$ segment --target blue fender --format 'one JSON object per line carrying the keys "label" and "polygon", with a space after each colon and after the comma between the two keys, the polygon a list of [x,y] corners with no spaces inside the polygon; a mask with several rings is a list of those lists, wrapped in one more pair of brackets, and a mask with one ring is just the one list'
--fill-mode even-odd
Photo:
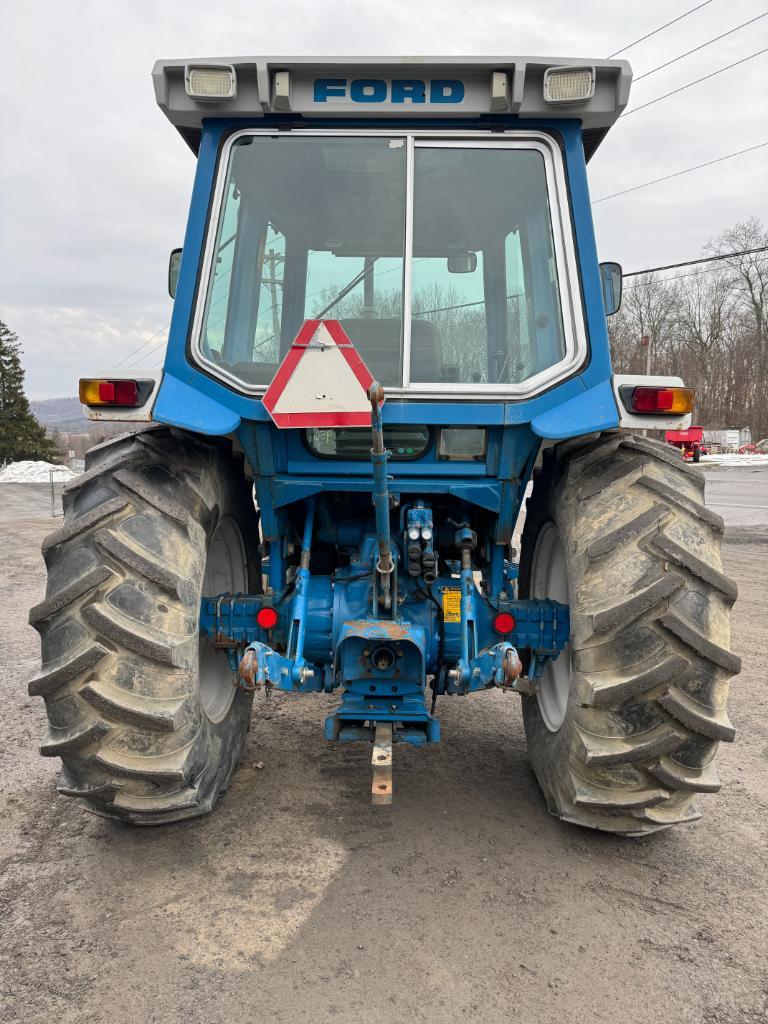
{"label": "blue fender", "polygon": [[241,417],[235,412],[196,388],[165,372],[153,412],[153,421],[184,428],[197,433],[216,436],[224,436],[234,432],[240,425]]}
{"label": "blue fender", "polygon": [[589,389],[535,417],[530,424],[535,435],[545,439],[560,440],[619,427],[619,414],[610,380],[604,381]]}

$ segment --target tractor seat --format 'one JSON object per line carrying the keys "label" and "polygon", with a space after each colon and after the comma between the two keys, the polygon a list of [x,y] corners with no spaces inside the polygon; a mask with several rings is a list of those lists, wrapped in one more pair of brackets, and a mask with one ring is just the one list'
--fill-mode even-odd
{"label": "tractor seat", "polygon": [[[401,385],[400,356],[401,322],[399,318],[356,318],[339,321],[375,378],[387,387],[396,387]],[[439,333],[433,324],[424,320],[412,319],[411,379],[420,382],[437,382],[441,380],[441,342]],[[237,362],[233,365],[222,364],[239,379],[251,385],[269,385],[278,370],[278,363]]]}
{"label": "tractor seat", "polygon": [[[401,385],[401,373],[400,368],[401,318],[355,318],[340,320],[341,325],[375,378],[385,386],[395,387]],[[437,383],[441,378],[441,341],[439,333],[433,324],[425,320],[411,319],[411,380]]]}

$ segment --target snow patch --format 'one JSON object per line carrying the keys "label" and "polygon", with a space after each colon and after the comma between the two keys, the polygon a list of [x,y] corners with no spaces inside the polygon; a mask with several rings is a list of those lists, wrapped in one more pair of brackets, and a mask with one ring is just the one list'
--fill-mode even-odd
{"label": "snow patch", "polygon": [[42,461],[21,461],[7,464],[0,472],[0,483],[50,483],[52,473],[54,482],[66,482],[75,478],[76,474],[66,466],[58,465]]}
{"label": "snow patch", "polygon": [[724,453],[717,455],[701,455],[701,462],[704,463],[726,465],[755,466],[768,464],[768,454],[757,453],[753,454]]}

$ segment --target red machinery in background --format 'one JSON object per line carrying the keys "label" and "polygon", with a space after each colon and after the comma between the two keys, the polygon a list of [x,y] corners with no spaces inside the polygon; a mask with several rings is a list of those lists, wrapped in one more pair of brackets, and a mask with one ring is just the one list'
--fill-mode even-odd
{"label": "red machinery in background", "polygon": [[684,430],[666,430],[665,435],[665,441],[681,450],[686,461],[699,462],[701,454],[708,454],[708,450],[703,441],[703,427],[693,425]]}

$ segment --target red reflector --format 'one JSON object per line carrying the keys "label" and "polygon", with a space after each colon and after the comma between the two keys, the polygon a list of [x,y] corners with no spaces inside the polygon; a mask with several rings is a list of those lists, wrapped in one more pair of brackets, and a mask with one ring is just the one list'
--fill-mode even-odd
{"label": "red reflector", "polygon": [[260,627],[267,630],[273,628],[278,621],[279,616],[276,610],[271,607],[262,607],[257,614],[257,622]]}
{"label": "red reflector", "polygon": [[493,627],[496,632],[500,634],[506,634],[511,632],[515,629],[516,621],[513,615],[505,612],[498,613],[493,621]]}

